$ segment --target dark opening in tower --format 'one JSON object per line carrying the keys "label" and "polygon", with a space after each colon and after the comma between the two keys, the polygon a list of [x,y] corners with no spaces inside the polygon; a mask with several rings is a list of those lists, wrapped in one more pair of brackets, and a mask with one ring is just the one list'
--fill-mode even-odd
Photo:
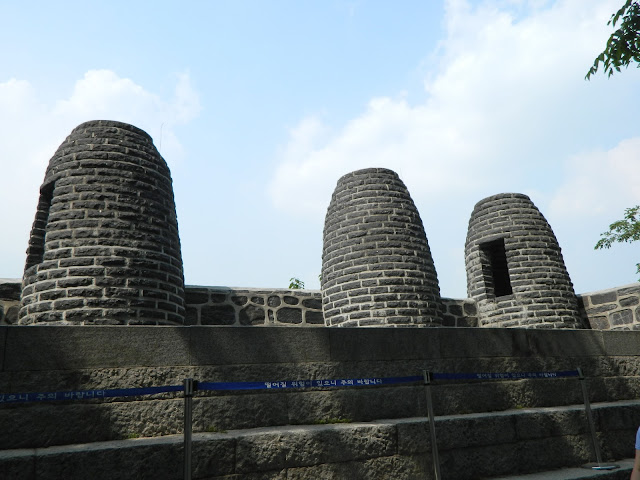
{"label": "dark opening in tower", "polygon": [[[511,285],[505,247],[504,239],[499,239],[494,241],[480,245],[483,259],[483,265],[486,269],[488,274],[485,278],[485,286],[489,292],[492,286],[495,297],[501,297],[513,294]],[[491,285],[486,281],[489,280]]]}
{"label": "dark opening in tower", "polygon": [[55,182],[51,182],[41,187],[39,200],[35,219],[33,225],[27,252],[26,269],[27,269],[42,262],[45,248],[45,238],[47,225],[52,202]]}

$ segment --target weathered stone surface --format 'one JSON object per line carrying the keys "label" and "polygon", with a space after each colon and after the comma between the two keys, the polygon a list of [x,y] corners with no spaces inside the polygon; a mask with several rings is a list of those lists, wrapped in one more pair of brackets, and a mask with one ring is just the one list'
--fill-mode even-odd
{"label": "weathered stone surface", "polygon": [[147,479],[156,478],[161,471],[162,478],[171,479],[182,479],[182,464],[181,451],[175,438],[167,439],[133,439],[110,444],[99,443],[86,446],[81,455],[66,447],[55,447],[41,451],[37,457],[35,477],[39,480],[51,480],[64,478],[69,480],[93,478],[97,480],[119,478],[136,478]]}
{"label": "weathered stone surface", "polygon": [[[366,423],[252,429],[222,433],[193,433],[192,478],[226,480],[261,480],[358,478],[433,479],[428,419],[422,417]],[[571,407],[436,417],[435,426],[441,462],[442,477],[464,480],[526,473],[578,465],[594,460],[582,406]],[[104,479],[119,478],[182,478],[182,435],[165,436],[25,450],[6,450],[0,453],[0,473],[18,474],[27,479],[88,478]],[[640,410],[634,402],[595,405],[594,411],[605,458],[622,458],[633,443],[636,425],[640,419]]]}
{"label": "weathered stone surface", "polygon": [[611,314],[610,319],[612,326],[616,326],[624,324],[629,324],[633,323],[633,312],[629,309],[625,309]]}
{"label": "weathered stone surface", "polygon": [[617,300],[617,294],[614,290],[606,293],[591,295],[590,300],[592,305],[598,305],[613,302]]}
{"label": "weathered stone surface", "polygon": [[468,296],[477,301],[479,327],[566,328],[584,328],[578,308],[578,302],[555,235],[545,218],[525,194],[505,193],[485,198],[476,204],[470,218],[465,248]]}
{"label": "weathered stone surface", "polygon": [[305,314],[305,323],[311,325],[324,325],[324,317],[322,312],[308,311]]}
{"label": "weathered stone surface", "polygon": [[415,457],[388,456],[360,461],[355,461],[340,463],[332,463],[305,467],[291,468],[287,469],[287,480],[324,480],[347,479],[379,479],[412,480],[431,478],[429,475],[433,469],[423,458]]}
{"label": "weathered stone surface", "polygon": [[209,295],[208,291],[204,289],[186,288],[185,291],[185,302],[187,305],[206,304],[209,300]]}
{"label": "weathered stone surface", "polygon": [[425,331],[421,329],[410,332],[412,338],[418,341],[409,343],[405,341],[407,333],[405,329],[390,329],[372,328],[363,332],[359,330],[337,330],[331,329],[329,333],[331,340],[331,351],[332,359],[339,361],[350,359],[357,361],[378,360],[405,360],[423,358],[426,352],[432,357],[439,357],[441,353],[440,344],[442,330],[433,330]]}
{"label": "weathered stone surface", "polygon": [[231,299],[231,301],[235,304],[239,306],[242,306],[246,304],[248,300],[249,299],[245,296],[232,296]]}
{"label": "weathered stone surface", "polygon": [[259,307],[254,305],[249,305],[241,310],[239,313],[239,323],[242,325],[260,325],[266,323],[266,311],[263,307]]}
{"label": "weathered stone surface", "polygon": [[196,398],[194,402],[194,431],[205,431],[213,429],[225,430],[284,425],[290,423],[287,408],[285,408],[287,401],[285,394],[279,393],[267,395],[259,394],[253,394]]}
{"label": "weathered stone surface", "polygon": [[323,239],[322,293],[325,322],[329,326],[417,325],[422,326],[440,325],[442,321],[442,305],[437,277],[421,219],[405,185],[393,171],[379,168],[354,171],[340,178],[327,211]]}
{"label": "weathered stone surface", "polygon": [[70,370],[89,368],[184,365],[189,364],[189,356],[187,331],[176,327],[164,327],[160,329],[150,329],[130,326],[124,329],[102,326],[88,329],[78,326],[71,326],[62,329],[56,326],[43,326],[37,329],[12,327],[0,328],[0,332],[7,336],[6,348],[3,353],[5,371]]}
{"label": "weathered stone surface", "polygon": [[632,296],[634,297],[628,297],[622,298],[618,301],[621,307],[625,307],[637,305],[640,303],[640,298],[636,296]]}
{"label": "weathered stone surface", "polygon": [[395,430],[392,426],[367,426],[361,425],[331,425],[299,428],[291,427],[285,432],[281,431],[239,438],[237,445],[237,469],[240,473],[250,471],[273,470],[281,468],[316,465],[326,463],[341,462],[392,455],[396,449]]}
{"label": "weathered stone surface", "polygon": [[[640,364],[637,354],[640,332],[557,331],[490,329],[467,330],[262,328],[165,327],[150,329],[127,327],[45,327],[39,328],[1,327],[0,344],[10,347],[14,368],[0,371],[0,391],[48,391],[178,384],[188,376],[204,381],[250,381],[419,375],[423,368],[438,372],[487,372],[565,370],[580,365],[587,375],[597,427],[607,458],[619,458],[628,450],[640,420],[638,377]],[[428,425],[418,418],[426,414],[424,387],[418,383],[411,385],[316,390],[292,390],[249,392],[199,392],[194,400],[194,430],[227,429],[228,433],[202,433],[229,443],[205,447],[204,461],[210,462],[195,478],[251,478],[305,475],[348,472],[356,475],[379,471],[404,479],[430,460]],[[546,468],[541,459],[520,450],[537,448],[551,440],[558,449],[564,443],[567,449],[553,465],[575,465],[592,460],[581,445],[589,445],[579,382],[576,378],[503,381],[436,381],[432,387],[438,439],[445,478],[467,478],[468,472],[483,471],[487,476]],[[164,435],[181,432],[183,400],[176,393],[158,396],[104,401],[0,406],[0,425],[13,434],[0,436],[5,448],[126,438],[130,435]],[[331,421],[340,418],[375,422],[362,425],[364,437],[381,438],[370,429],[391,429],[394,446],[390,451],[342,441],[340,437],[287,436],[288,426],[278,432],[285,454],[274,444],[250,441],[247,445],[270,460],[243,460],[256,471],[234,471],[235,439],[265,432],[233,432],[237,428]],[[44,336],[58,330],[71,336],[57,358],[70,354],[78,345],[116,352],[135,364],[100,368],[100,352],[96,352],[90,363],[83,364],[81,355],[69,358],[69,363],[52,363],[48,355],[37,358],[25,348],[11,347],[13,332],[26,332],[24,337],[14,336],[28,346],[28,333],[42,330]],[[155,338],[158,353],[171,345],[186,351],[182,366],[154,366],[154,354],[144,353],[144,343],[125,341],[132,331],[151,332],[166,339]],[[60,461],[90,475],[89,461],[68,460],[65,452]],[[119,469],[119,458],[107,453],[94,463]],[[378,337],[391,334],[388,343],[399,346],[376,353]],[[346,453],[371,450],[377,457],[348,459]],[[495,468],[477,462],[498,458]],[[114,343],[104,332],[121,335]],[[340,457],[329,445],[343,446]],[[334,344],[343,332],[349,341]],[[113,363],[114,353],[107,353],[103,359]],[[87,331],[85,340],[72,334]],[[69,447],[77,456],[83,447]],[[36,465],[24,458],[16,463]],[[348,357],[352,345],[361,345]],[[29,358],[21,370],[20,358]],[[330,427],[357,427],[354,423]],[[540,408],[564,404],[566,408]],[[129,459],[120,462],[128,468]]]}
{"label": "weathered stone surface", "polygon": [[280,308],[276,313],[276,318],[277,322],[281,323],[294,324],[298,324],[302,323],[302,314],[301,310],[293,308]]}
{"label": "weathered stone surface", "polygon": [[289,305],[296,305],[299,303],[299,299],[293,296],[289,295],[285,295],[283,298],[284,302]]}
{"label": "weathered stone surface", "polygon": [[322,315],[321,292],[314,290],[267,289],[234,288],[226,287],[195,287],[187,286],[185,290],[187,295],[187,310],[185,324],[190,325],[240,325],[245,326],[256,325],[275,324],[277,316],[281,318],[278,323],[293,325],[324,326],[324,321]]}
{"label": "weathered stone surface", "polygon": [[0,279],[0,299],[6,300],[10,300],[19,301],[21,293],[21,284],[17,283],[13,280],[9,279]]}
{"label": "weathered stone surface", "polygon": [[312,299],[306,299],[302,302],[304,307],[312,309],[321,310],[322,310],[322,303],[321,298],[314,298]]}
{"label": "weathered stone surface", "polygon": [[201,325],[232,325],[236,323],[236,312],[234,307],[230,305],[213,305],[209,306],[205,306],[201,308]]}
{"label": "weathered stone surface", "polygon": [[149,135],[134,126],[114,121],[91,121],[82,124],[72,131],[50,160],[40,192],[40,197],[30,238],[23,280],[23,287],[19,320],[21,324],[57,323],[66,324],[183,324],[185,312],[183,270],[171,178],[167,165],[155,148]]}
{"label": "weathered stone surface", "polygon": [[268,306],[273,307],[277,307],[281,304],[281,300],[280,297],[276,296],[270,296],[268,299]]}
{"label": "weathered stone surface", "polygon": [[264,363],[287,362],[329,361],[330,357],[329,338],[329,332],[324,329],[308,328],[301,328],[292,333],[285,329],[274,328],[256,329],[221,329],[213,332],[206,327],[190,327],[191,359],[198,365],[221,365],[238,363],[238,359],[242,357],[243,363],[260,364]]}

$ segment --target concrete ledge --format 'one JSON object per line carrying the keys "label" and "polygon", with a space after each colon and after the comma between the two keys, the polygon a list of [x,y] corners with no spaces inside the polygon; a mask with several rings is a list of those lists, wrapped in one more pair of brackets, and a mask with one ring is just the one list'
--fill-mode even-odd
{"label": "concrete ledge", "polygon": [[[594,330],[569,330],[562,329],[558,330],[527,330],[527,336],[529,340],[529,353],[541,356],[573,356],[573,357],[606,355],[609,352],[606,352],[603,338],[609,336],[612,332],[605,332]],[[633,335],[637,343],[640,339],[640,337]]]}
{"label": "concrete ledge", "polygon": [[631,331],[611,331],[609,332],[603,332],[603,346],[608,355],[615,355],[622,356],[627,355],[636,356],[640,350],[640,337],[633,335],[628,335]]}
{"label": "concrete ledge", "polygon": [[528,335],[529,331],[524,329],[474,328],[457,328],[442,332],[440,339],[440,350],[442,358],[450,358],[463,356],[470,357],[515,357],[526,356],[530,354],[530,348]]}
{"label": "concrete ledge", "polygon": [[301,363],[319,361],[330,361],[331,356],[329,330],[310,327],[289,328],[277,327],[252,328],[224,327],[195,327],[181,327],[189,333],[189,345],[192,365],[262,364],[279,363]]}
{"label": "concrete ledge", "polygon": [[168,366],[189,365],[189,329],[184,327],[156,326],[89,326],[9,326],[0,327],[0,331],[6,331],[6,344],[3,367],[5,371],[44,370],[62,370],[84,368],[125,367],[146,366]]}
{"label": "concrete ledge", "polygon": [[[440,328],[331,328],[325,329],[330,333],[331,347],[331,360],[340,362],[349,361],[378,361],[393,360],[436,359],[441,357],[440,342],[444,331]],[[454,329],[446,329],[446,334],[453,333]]]}
{"label": "concrete ledge", "polygon": [[636,354],[640,349],[640,331],[608,332],[582,330],[558,331],[513,329],[443,328],[416,329],[412,328],[369,328],[365,329],[300,327],[296,328],[268,327],[255,328],[194,326],[190,327],[106,326],[39,326],[35,327],[13,326],[0,326],[0,341],[6,345],[0,356],[0,367],[5,371],[63,370],[69,369],[121,367],[295,363],[318,362],[429,360],[488,357],[499,358],[530,358],[603,357]]}

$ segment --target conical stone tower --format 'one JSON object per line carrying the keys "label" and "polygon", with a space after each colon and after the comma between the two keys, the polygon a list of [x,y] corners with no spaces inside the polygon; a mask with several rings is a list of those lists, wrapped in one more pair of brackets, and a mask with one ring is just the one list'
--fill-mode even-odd
{"label": "conical stone tower", "polygon": [[556,238],[549,224],[527,195],[514,193],[505,193],[486,198],[476,204],[470,219],[465,248],[468,296],[477,301],[479,326],[486,327],[571,328],[583,328],[578,309],[577,299]]}
{"label": "conical stone tower", "polygon": [[75,128],[50,160],[40,192],[40,198],[29,242],[19,317],[19,324],[184,324],[184,294],[183,269],[171,177],[167,165],[154,146],[150,136],[134,126],[114,121],[89,121]]}
{"label": "conical stone tower", "polygon": [[395,172],[380,167],[355,171],[340,178],[331,200],[325,220],[322,265],[322,292],[325,321],[326,326],[440,326],[442,307],[437,276],[421,219],[406,187]]}

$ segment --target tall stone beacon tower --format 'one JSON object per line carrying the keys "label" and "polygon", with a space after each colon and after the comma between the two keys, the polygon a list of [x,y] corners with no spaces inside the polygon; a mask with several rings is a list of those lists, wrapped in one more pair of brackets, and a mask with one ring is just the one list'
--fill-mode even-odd
{"label": "tall stone beacon tower", "polygon": [[326,326],[440,326],[442,305],[436,272],[421,219],[406,187],[395,172],[380,167],[352,172],[339,179],[326,215],[324,233],[321,282],[325,322]]}
{"label": "tall stone beacon tower", "polygon": [[114,121],[89,121],[75,128],[58,149],[50,161],[40,191],[40,197],[28,247],[19,317],[19,324],[183,324],[185,311],[183,269],[171,177],[167,165],[154,146],[150,136],[134,126]]}
{"label": "tall stone beacon tower", "polygon": [[476,204],[470,219],[465,248],[468,296],[477,300],[479,327],[574,328],[583,328],[574,289],[564,263],[559,244],[549,224],[527,195],[514,193],[505,193],[486,198]]}

